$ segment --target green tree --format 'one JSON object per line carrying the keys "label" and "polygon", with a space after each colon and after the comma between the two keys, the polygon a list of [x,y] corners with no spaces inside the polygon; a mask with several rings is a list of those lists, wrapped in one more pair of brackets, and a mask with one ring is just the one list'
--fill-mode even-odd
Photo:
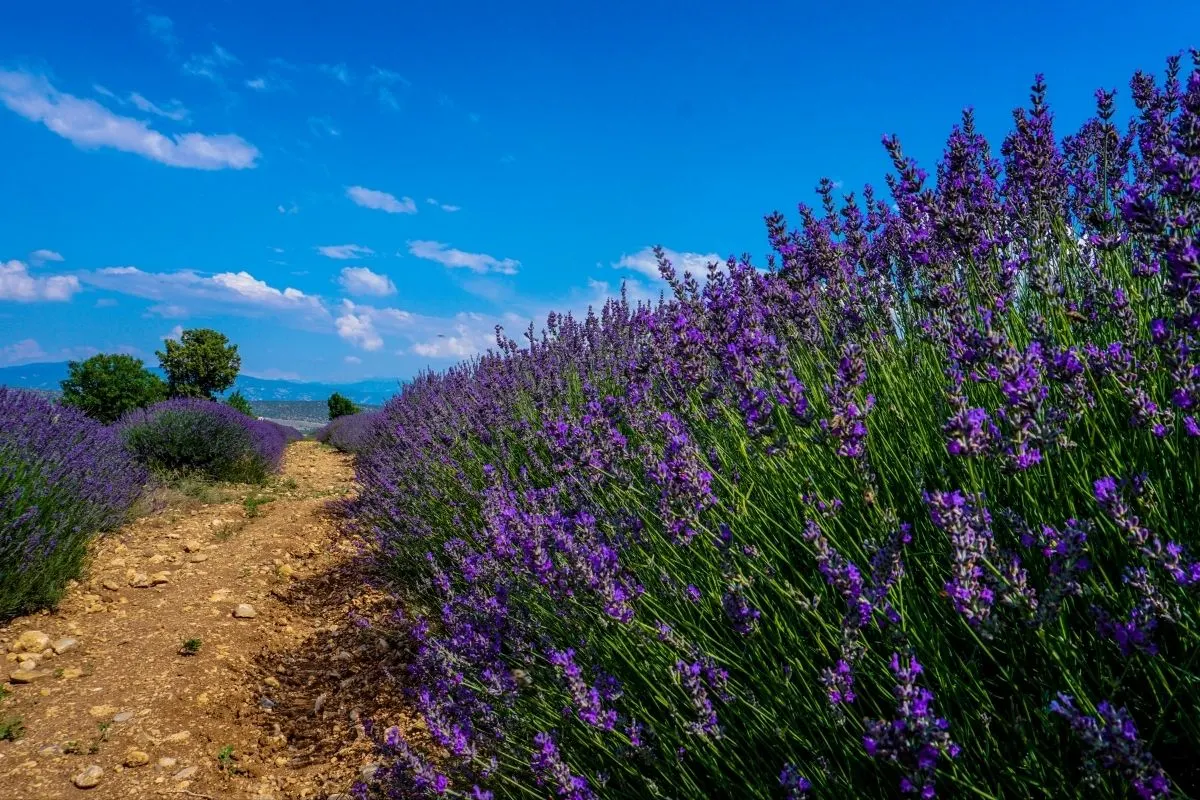
{"label": "green tree", "polygon": [[76,407],[88,415],[106,424],[113,422],[129,411],[147,406],[167,398],[167,384],[144,366],[141,360],[128,355],[118,354],[99,354],[82,361],[72,361],[68,363],[69,376],[60,383],[63,404]]}
{"label": "green tree", "polygon": [[225,404],[239,411],[248,416],[254,417],[256,415],[249,400],[239,391],[235,391],[225,399]]}
{"label": "green tree", "polygon": [[355,404],[348,398],[336,392],[329,397],[327,402],[330,420],[358,413],[359,410]]}
{"label": "green tree", "polygon": [[212,329],[191,329],[182,331],[179,341],[165,340],[165,351],[156,352],[162,368],[167,375],[169,394],[174,397],[197,397],[213,399],[215,393],[225,390],[233,384],[239,372],[241,361],[236,345],[231,345],[224,334]]}

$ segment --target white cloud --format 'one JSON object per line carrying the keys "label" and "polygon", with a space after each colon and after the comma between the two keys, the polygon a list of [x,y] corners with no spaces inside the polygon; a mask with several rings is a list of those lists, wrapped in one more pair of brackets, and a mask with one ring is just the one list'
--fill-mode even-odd
{"label": "white cloud", "polygon": [[348,267],[341,270],[339,283],[345,292],[355,295],[366,295],[385,296],[396,293],[396,286],[387,276],[376,273],[364,267]]}
{"label": "white cloud", "polygon": [[162,338],[165,340],[170,340],[179,341],[183,331],[182,325],[176,325],[167,333]]}
{"label": "white cloud", "polygon": [[96,301],[95,306],[97,308],[103,308],[114,307],[118,305],[117,299],[109,298],[101,298]]}
{"label": "white cloud", "polygon": [[[472,325],[465,323],[459,323],[453,327],[454,334],[438,334],[431,340],[414,343],[410,349],[413,354],[428,358],[449,359],[463,359],[495,347],[495,339],[494,326],[481,330],[479,325]],[[483,320],[480,316],[476,321]]]}
{"label": "white cloud", "polygon": [[47,354],[34,339],[28,338],[0,348],[0,364],[12,364],[34,362],[47,358]]}
{"label": "white cloud", "polygon": [[[681,252],[665,249],[665,254],[679,274],[690,272],[698,278],[703,278],[707,273],[707,265],[711,262],[722,264],[726,261],[715,253],[701,254],[690,252]],[[654,279],[661,279],[657,262],[652,247],[645,247],[631,255],[622,255],[620,260],[611,265],[615,268],[632,270]]]}
{"label": "white cloud", "polygon": [[399,111],[401,107],[399,102],[394,93],[387,86],[379,86],[377,93],[377,97],[381,105],[390,110],[395,111]]}
{"label": "white cloud", "polygon": [[189,114],[188,110],[177,100],[172,100],[169,108],[162,108],[147,99],[136,91],[129,95],[129,100],[135,107],[144,112],[150,113],[177,121],[185,120]]}
{"label": "white cloud", "polygon": [[47,249],[39,249],[30,253],[30,263],[35,266],[39,266],[47,262],[61,262],[65,260],[61,254],[55,251]]}
{"label": "white cloud", "polygon": [[415,201],[409,197],[397,198],[389,193],[360,186],[351,186],[346,189],[347,196],[356,204],[363,207],[394,213],[413,214],[417,213],[417,207]]}
{"label": "white cloud", "polygon": [[58,92],[45,77],[22,72],[0,71],[0,102],[21,116],[44,125],[50,130],[84,149],[107,147],[136,154],[170,166],[208,170],[253,168],[260,154],[256,147],[234,134],[211,135],[191,133],[167,136],[154,130],[144,121],[117,115],[96,101]]}
{"label": "white cloud", "polygon": [[362,257],[374,255],[375,251],[370,248],[356,244],[344,244],[346,245],[326,246],[320,246],[316,248],[321,254],[332,259],[343,260],[355,259]]}
{"label": "white cloud", "polygon": [[286,206],[282,204],[277,206],[277,210],[280,214],[289,215],[299,214],[299,208],[294,201]]}
{"label": "white cloud", "polygon": [[356,365],[361,363],[362,359],[356,356],[349,355],[344,357],[343,361],[348,364]]}
{"label": "white cloud", "polygon": [[327,117],[318,117],[314,116],[308,118],[308,125],[311,132],[317,136],[324,136],[339,137],[342,132],[336,127],[331,119]]}
{"label": "white cloud", "polygon": [[0,262],[0,300],[11,300],[21,302],[54,301],[69,301],[81,288],[78,278],[72,275],[68,276],[59,275],[44,277],[36,277],[30,274],[25,263],[18,260],[11,260],[7,262]]}
{"label": "white cloud", "polygon": [[259,92],[269,92],[285,90],[291,90],[292,88],[290,83],[273,72],[263,75],[259,75],[251,79],[247,79],[244,83],[246,87]]}
{"label": "white cloud", "polygon": [[436,241],[417,240],[408,242],[409,252],[413,255],[423,259],[431,260],[451,268],[465,268],[477,273],[496,273],[509,275],[516,274],[521,262],[510,258],[498,259],[490,255],[465,252]]}
{"label": "white cloud", "polygon": [[461,207],[455,205],[439,203],[439,201],[434,198],[427,198],[425,203],[437,207],[446,212],[456,212],[461,210]]}
{"label": "white cloud", "polygon": [[318,69],[328,75],[329,75],[345,85],[349,85],[352,80],[352,75],[350,71],[344,63],[332,65],[323,64],[318,65]]}
{"label": "white cloud", "polygon": [[149,312],[164,317],[183,317],[200,310],[215,313],[230,313],[257,316],[266,312],[291,314],[298,321],[312,323],[328,322],[330,316],[321,299],[290,287],[278,289],[244,271],[219,273],[209,276],[190,270],[155,273],[128,266],[107,268],[79,274],[82,283],[158,302]]}
{"label": "white cloud", "polygon": [[193,54],[183,66],[184,72],[197,76],[204,77],[217,83],[223,83],[220,73],[220,69],[228,65],[240,63],[238,58],[214,42],[211,52],[206,54]]}
{"label": "white cloud", "polygon": [[398,73],[388,69],[377,67],[372,68],[371,74],[369,75],[368,80],[391,84],[392,83],[399,83],[405,86],[411,86],[411,82]]}
{"label": "white cloud", "polygon": [[169,48],[174,48],[178,41],[174,33],[174,25],[172,19],[163,15],[149,14],[144,17],[144,22],[147,32],[153,37]]}
{"label": "white cloud", "polygon": [[336,328],[339,336],[353,345],[367,351],[375,351],[381,349],[384,341],[374,326],[372,315],[368,313],[356,313],[357,307],[349,301],[344,301],[342,311],[336,320]]}

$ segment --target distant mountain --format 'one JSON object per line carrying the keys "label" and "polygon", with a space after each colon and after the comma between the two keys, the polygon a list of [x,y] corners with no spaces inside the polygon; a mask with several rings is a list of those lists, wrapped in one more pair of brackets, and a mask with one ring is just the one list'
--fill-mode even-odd
{"label": "distant mountain", "polygon": [[[336,390],[358,404],[381,405],[398,392],[402,383],[400,379],[372,379],[344,384],[269,379],[240,375],[234,385],[234,390],[241,391],[250,401],[323,401]],[[67,362],[36,363],[0,368],[0,386],[48,391],[57,391],[61,381],[68,376]],[[161,370],[153,366],[151,370],[162,376]]]}

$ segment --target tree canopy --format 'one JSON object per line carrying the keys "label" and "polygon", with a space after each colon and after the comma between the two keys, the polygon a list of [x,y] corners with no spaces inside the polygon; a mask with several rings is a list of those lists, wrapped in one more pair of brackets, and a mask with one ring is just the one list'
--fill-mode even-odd
{"label": "tree canopy", "polygon": [[230,344],[225,335],[213,329],[189,329],[182,332],[178,341],[167,339],[165,343],[165,350],[156,352],[162,368],[167,375],[168,392],[174,397],[196,397],[213,399],[215,394],[232,386],[239,372],[241,361],[236,345]]}
{"label": "tree canopy", "polygon": [[159,377],[145,368],[141,360],[125,354],[98,354],[83,361],[72,361],[68,363],[69,376],[61,382],[62,403],[79,409],[89,416],[106,424],[113,422],[129,411],[148,406],[167,397],[167,384]]}

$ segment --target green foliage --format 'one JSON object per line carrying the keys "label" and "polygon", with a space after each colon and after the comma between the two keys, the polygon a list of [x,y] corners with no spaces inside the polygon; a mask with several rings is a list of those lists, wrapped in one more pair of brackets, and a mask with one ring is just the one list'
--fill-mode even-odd
{"label": "green foliage", "polygon": [[69,376],[61,382],[62,404],[78,408],[89,416],[106,424],[112,423],[129,411],[147,406],[165,399],[168,385],[156,375],[145,368],[141,360],[125,354],[98,354],[81,362],[72,360],[68,365]]}
{"label": "green foliage", "polygon": [[244,498],[243,505],[247,518],[254,518],[260,516],[262,512],[261,507],[274,501],[273,497],[261,495],[257,493],[252,493]]}
{"label": "green foliage", "polygon": [[180,649],[180,655],[189,656],[196,655],[200,650],[202,646],[202,640],[199,638],[190,638],[184,641]]}
{"label": "green foliage", "polygon": [[241,361],[236,345],[231,345],[224,334],[211,329],[190,329],[182,332],[178,341],[168,339],[164,342],[165,350],[156,352],[162,368],[168,377],[168,392],[173,397],[198,397],[212,399],[215,394],[231,387],[239,372]]}
{"label": "green foliage", "polygon": [[18,717],[6,717],[0,719],[0,741],[15,741],[21,738],[24,733],[24,725],[22,719]]}
{"label": "green foliage", "polygon": [[345,416],[353,415],[359,411],[356,405],[348,398],[335,391],[328,399],[329,420],[333,420]]}
{"label": "green foliage", "polygon": [[235,391],[225,399],[225,404],[239,411],[248,416],[255,417],[255,413],[248,399],[239,391]]}

